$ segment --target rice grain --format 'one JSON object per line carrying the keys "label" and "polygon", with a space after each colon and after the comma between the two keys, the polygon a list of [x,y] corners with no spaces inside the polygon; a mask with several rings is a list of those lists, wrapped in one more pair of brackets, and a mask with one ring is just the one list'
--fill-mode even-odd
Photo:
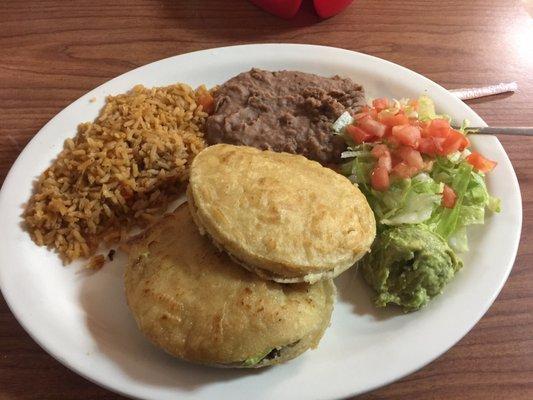
{"label": "rice grain", "polygon": [[35,243],[56,250],[65,263],[79,258],[93,255],[101,243],[110,244],[126,238],[129,230],[135,226],[144,227],[155,219],[179,193],[180,184],[188,180],[190,161],[205,147],[203,129],[207,115],[197,103],[199,96],[208,92],[203,86],[195,90],[183,83],[169,86],[149,89],[137,84],[129,93],[107,97],[105,105],[94,122],[79,124],[76,137],[65,140],[63,150],[52,164],[37,180],[34,193],[28,203],[23,215],[26,226]]}

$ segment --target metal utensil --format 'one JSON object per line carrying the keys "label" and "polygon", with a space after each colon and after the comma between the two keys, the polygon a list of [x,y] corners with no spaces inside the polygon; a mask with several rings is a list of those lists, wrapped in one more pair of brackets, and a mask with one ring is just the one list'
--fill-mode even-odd
{"label": "metal utensil", "polygon": [[[492,85],[474,88],[465,88],[450,90],[450,92],[462,100],[474,99],[508,92],[514,92],[518,90],[517,82],[510,82],[506,83],[500,83],[496,85]],[[478,134],[501,135],[533,136],[533,127],[469,127],[469,129],[476,130]],[[459,127],[453,127],[457,129]]]}
{"label": "metal utensil", "polygon": [[533,137],[533,127],[470,127],[467,129],[477,130],[476,134],[502,135],[507,135],[528,136]]}

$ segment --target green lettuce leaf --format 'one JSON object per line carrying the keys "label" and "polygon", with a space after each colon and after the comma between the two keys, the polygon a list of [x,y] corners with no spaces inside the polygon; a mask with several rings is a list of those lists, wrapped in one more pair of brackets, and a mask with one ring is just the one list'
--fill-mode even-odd
{"label": "green lettuce leaf", "polygon": [[449,121],[450,117],[446,115],[442,114],[437,114],[435,110],[435,105],[432,99],[425,95],[421,95],[418,100],[418,116],[421,121],[427,121],[435,119],[445,119]]}

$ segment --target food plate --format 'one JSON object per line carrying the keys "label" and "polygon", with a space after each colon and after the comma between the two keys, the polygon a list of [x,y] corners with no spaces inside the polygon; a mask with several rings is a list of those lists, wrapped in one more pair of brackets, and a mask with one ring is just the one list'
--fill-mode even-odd
{"label": "food plate", "polygon": [[512,267],[518,247],[522,217],[521,197],[517,180],[511,164],[499,141],[494,136],[472,137],[473,146],[487,157],[498,162],[498,166],[487,178],[490,193],[502,199],[503,211],[486,219],[486,224],[470,230],[471,251],[463,256],[466,265],[440,295],[425,310],[405,315],[397,310],[376,310],[371,303],[371,293],[354,269],[337,278],[338,298],[331,325],[318,348],[284,365],[257,371],[225,370],[192,365],[172,358],[153,346],[140,335],[127,308],[122,284],[123,260],[120,256],[92,276],[80,275],[78,262],[65,269],[56,255],[35,245],[21,226],[22,205],[30,196],[33,181],[59,153],[66,138],[75,135],[77,123],[95,118],[107,95],[121,93],[140,83],[151,87],[183,82],[194,86],[205,84],[209,87],[223,82],[236,74],[254,67],[273,70],[290,69],[330,76],[336,74],[349,77],[364,86],[368,97],[416,97],[424,92],[433,98],[439,111],[451,115],[457,121],[467,118],[476,126],[485,125],[480,117],[441,86],[414,72],[378,58],[340,49],[307,45],[268,44],[218,48],[173,57],[144,66],[114,79],[88,93],[66,108],[41,129],[18,158],[5,181],[0,194],[0,211],[2,239],[0,243],[0,283],[3,294],[13,313],[31,336],[47,351],[65,365],[87,378],[110,389],[133,397],[151,399],[188,399],[237,398],[276,399],[332,399],[358,394],[391,382],[420,368],[443,353],[467,333],[486,311],[500,291]]}

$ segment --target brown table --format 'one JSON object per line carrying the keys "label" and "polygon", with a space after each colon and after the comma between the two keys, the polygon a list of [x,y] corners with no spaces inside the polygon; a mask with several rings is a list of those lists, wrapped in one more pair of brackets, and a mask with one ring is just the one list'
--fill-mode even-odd
{"label": "brown table", "polygon": [[[396,0],[358,0],[344,13],[327,21],[319,21],[306,9],[291,23],[266,14],[244,0],[154,0],[30,1],[2,0],[0,5],[0,178],[2,182],[16,157],[36,132],[61,109],[89,90],[126,71],[152,61],[177,54],[213,47],[244,43],[277,42],[307,43],[342,47],[378,56],[406,66],[449,88],[453,88],[515,80],[520,84],[520,92],[468,102],[490,125],[533,126],[533,0]],[[360,397],[366,399],[533,399],[533,207],[533,138],[505,137],[501,140],[513,163],[521,185],[524,204],[524,220],[521,246],[512,274],[495,303],[471,332],[447,353],[423,369],[393,384]],[[66,368],[42,350],[19,325],[1,298],[0,303],[0,400],[24,399],[123,398],[85,380]]]}

